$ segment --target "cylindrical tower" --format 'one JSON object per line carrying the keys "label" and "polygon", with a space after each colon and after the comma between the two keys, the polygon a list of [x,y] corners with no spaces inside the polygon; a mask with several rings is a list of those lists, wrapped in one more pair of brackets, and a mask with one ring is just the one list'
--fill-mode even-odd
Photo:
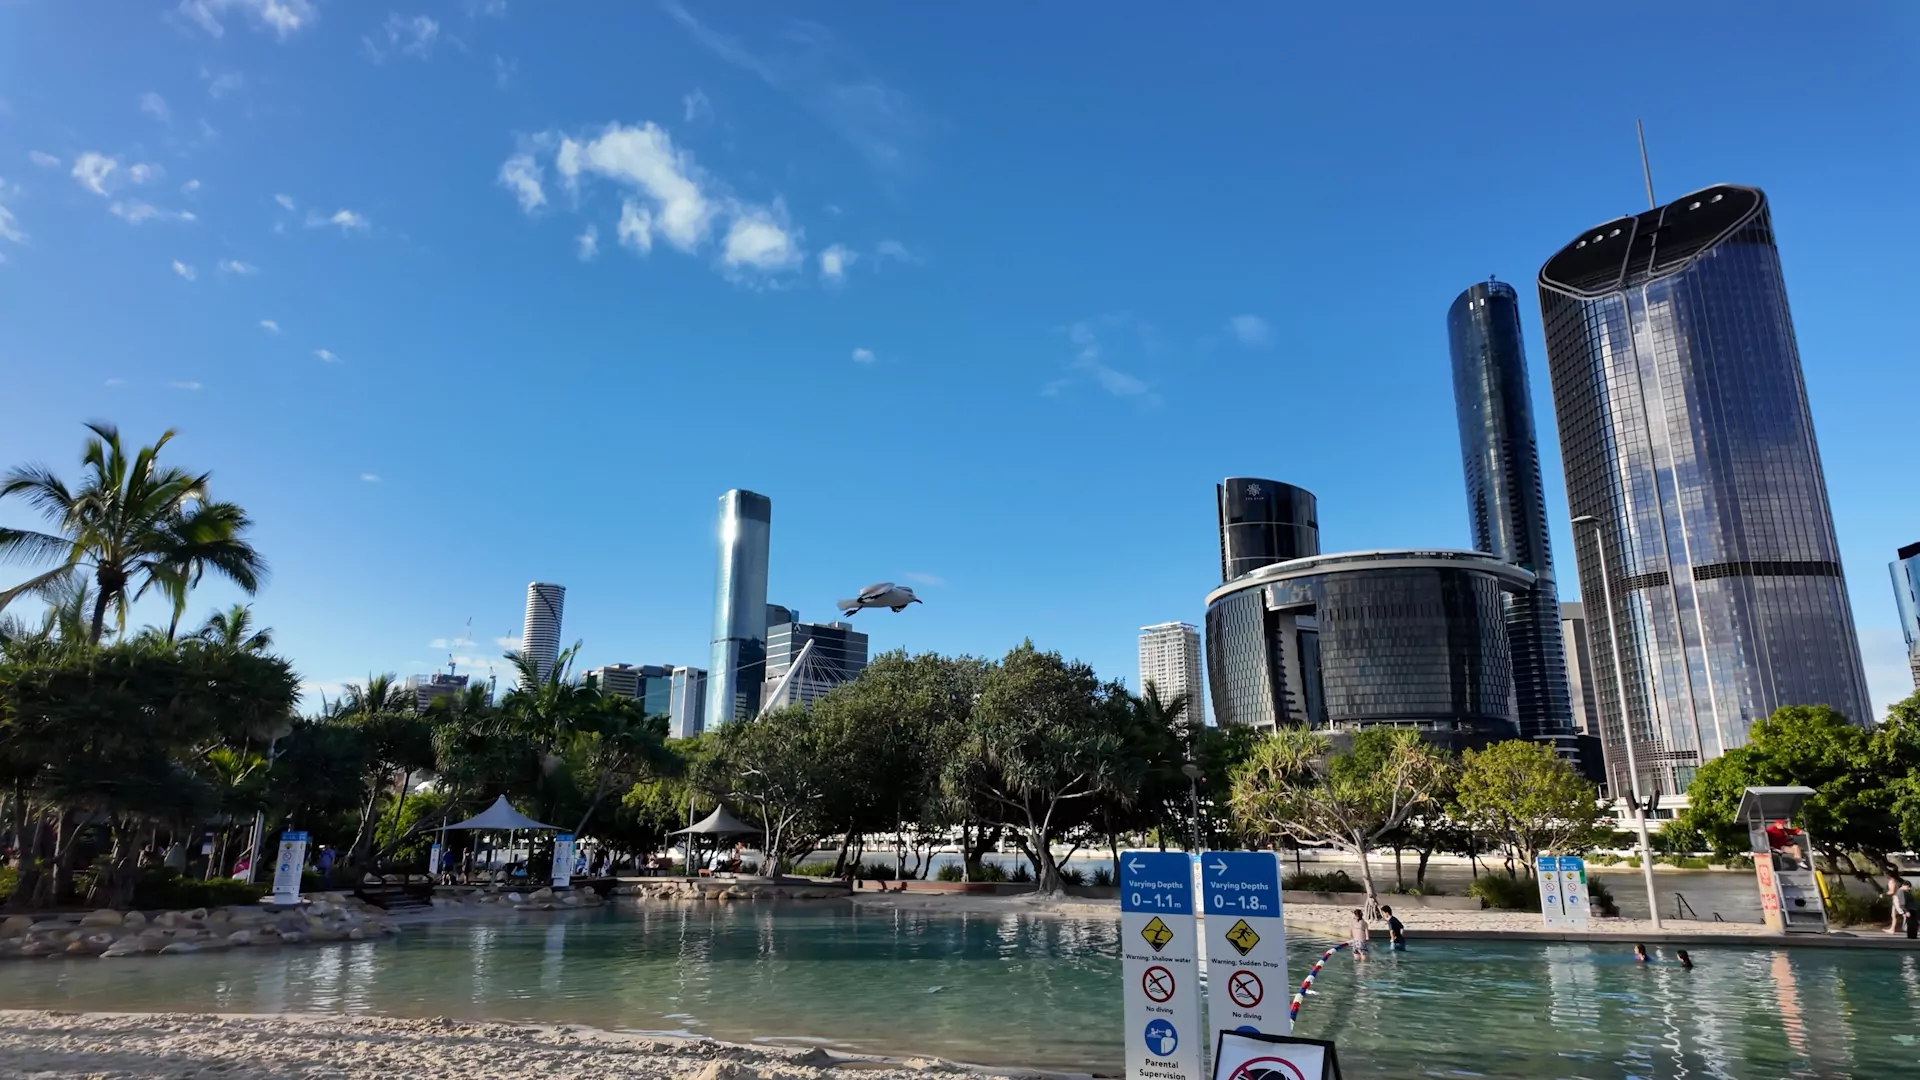
{"label": "cylindrical tower", "polygon": [[719,545],[712,656],[707,682],[708,698],[704,721],[710,729],[757,713],[766,657],[768,571],[770,547],[771,502],[768,497],[736,488],[720,496]]}
{"label": "cylindrical tower", "polygon": [[1229,477],[1216,486],[1223,583],[1266,565],[1319,554],[1316,498],[1310,491],[1265,478]]}
{"label": "cylindrical tower", "polygon": [[533,661],[541,683],[549,677],[558,654],[566,588],[559,584],[535,582],[528,585],[521,648],[522,654]]}

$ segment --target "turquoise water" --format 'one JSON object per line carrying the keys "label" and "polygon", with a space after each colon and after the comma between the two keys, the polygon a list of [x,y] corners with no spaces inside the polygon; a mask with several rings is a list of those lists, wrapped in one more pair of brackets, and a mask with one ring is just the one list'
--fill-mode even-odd
{"label": "turquoise water", "polygon": [[[1020,916],[936,915],[846,908],[743,906],[640,908],[440,924],[411,929],[398,940],[149,959],[10,962],[0,967],[0,1006],[91,1010],[310,1011],[578,1023],[604,1028],[701,1034],[733,1041],[815,1042],[847,1050],[1114,1073],[1123,1070],[1117,923]],[[1336,955],[1301,1013],[1301,1034],[1336,1039],[1347,1077],[1641,1078],[1920,1077],[1920,953],[1818,949],[1697,949],[1695,970],[1633,964],[1624,947],[1418,941],[1405,954],[1378,953],[1364,968]],[[1296,980],[1327,943],[1297,938],[1290,943]]]}

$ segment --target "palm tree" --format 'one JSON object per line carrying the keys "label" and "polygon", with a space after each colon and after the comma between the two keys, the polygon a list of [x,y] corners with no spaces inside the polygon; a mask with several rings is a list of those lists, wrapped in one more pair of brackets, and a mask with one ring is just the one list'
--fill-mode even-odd
{"label": "palm tree", "polygon": [[213,613],[193,637],[223,649],[258,654],[265,653],[272,645],[272,628],[255,629],[250,605],[236,604],[226,611]]}
{"label": "palm tree", "polygon": [[0,500],[16,494],[35,506],[59,531],[55,533],[0,527],[0,556],[35,562],[60,560],[56,567],[0,594],[0,609],[25,592],[39,593],[90,570],[94,586],[88,643],[99,643],[109,607],[115,611],[117,628],[124,629],[128,605],[152,588],[175,599],[175,623],[186,592],[210,569],[252,594],[266,573],[265,563],[242,535],[251,522],[236,505],[211,502],[206,495],[209,476],[157,465],[158,452],[176,435],[171,429],[129,458],[115,426],[95,422],[83,455],[84,480],[76,491],[42,465],[22,466],[0,478]]}

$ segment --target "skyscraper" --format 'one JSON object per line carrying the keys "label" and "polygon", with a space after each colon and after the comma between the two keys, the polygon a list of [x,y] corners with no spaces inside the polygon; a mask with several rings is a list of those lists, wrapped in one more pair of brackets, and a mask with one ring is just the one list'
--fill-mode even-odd
{"label": "skyscraper", "polygon": [[1591,642],[1588,634],[1584,605],[1579,602],[1560,603],[1560,623],[1563,647],[1567,662],[1569,695],[1575,731],[1579,734],[1598,736],[1600,729],[1590,653]]}
{"label": "skyscraper", "polygon": [[1543,265],[1538,282],[1583,601],[1588,619],[1595,686],[1611,791],[1627,792],[1627,738],[1645,790],[1682,791],[1700,764],[1746,742],[1750,725],[1784,704],[1827,704],[1859,723],[1871,718],[1865,681],[1766,197],[1756,188],[1722,185],[1584,231]]}
{"label": "skyscraper", "polygon": [[669,730],[673,738],[689,738],[703,733],[707,690],[707,671],[680,665],[672,670],[670,683]]}
{"label": "skyscraper", "polygon": [[1181,622],[1170,622],[1141,627],[1139,640],[1139,685],[1142,696],[1152,685],[1163,702],[1171,702],[1176,695],[1185,695],[1187,702],[1187,716],[1190,721],[1203,722],[1206,714],[1204,685],[1202,681],[1201,646],[1199,633],[1195,626]]}
{"label": "skyscraper", "polygon": [[1898,548],[1896,561],[1890,563],[1890,568],[1903,635],[1907,647],[1909,664],[1916,689],[1920,689],[1920,542]]}
{"label": "skyscraper", "polygon": [[[853,629],[850,623],[811,624],[791,621],[769,627],[765,678],[761,703],[763,709],[796,703],[810,706],[834,687],[856,679],[868,664],[869,636]],[[774,701],[772,695],[795,665],[810,641],[813,647],[802,667],[787,684],[782,700]]]}
{"label": "skyscraper", "polygon": [[585,673],[585,677],[593,679],[602,693],[629,698],[641,702],[647,717],[669,714],[671,696],[670,683],[673,669],[658,665],[633,665],[621,663],[594,669]]}
{"label": "skyscraper", "polygon": [[566,587],[557,584],[535,582],[528,585],[521,650],[536,666],[540,681],[544,682],[550,674],[558,654]]}
{"label": "skyscraper", "polygon": [[1310,491],[1272,480],[1248,477],[1229,477],[1216,486],[1223,583],[1265,565],[1320,554],[1317,527],[1317,501]]}
{"label": "skyscraper", "polygon": [[765,496],[734,488],[720,497],[719,550],[712,652],[705,719],[707,726],[718,727],[731,720],[749,718],[757,713],[766,655],[768,570],[770,547],[771,500]]}
{"label": "skyscraper", "polygon": [[1457,418],[1473,547],[1531,572],[1535,582],[1528,591],[1503,595],[1519,727],[1523,736],[1550,745],[1564,757],[1576,754],[1560,620],[1517,295],[1511,286],[1491,279],[1468,288],[1453,302],[1447,317]]}

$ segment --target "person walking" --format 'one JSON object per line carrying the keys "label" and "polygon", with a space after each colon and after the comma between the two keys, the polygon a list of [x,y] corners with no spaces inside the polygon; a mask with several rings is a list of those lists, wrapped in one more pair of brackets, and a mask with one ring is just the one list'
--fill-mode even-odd
{"label": "person walking", "polygon": [[1370,929],[1362,909],[1352,909],[1351,916],[1349,947],[1356,961],[1365,961],[1369,957],[1370,937]]}
{"label": "person walking", "polygon": [[324,886],[331,887],[332,883],[332,871],[335,859],[335,851],[329,846],[322,846],[317,859],[317,868],[320,872]]}
{"label": "person walking", "polygon": [[1890,875],[1888,888],[1890,900],[1891,918],[1889,933],[1898,934],[1903,930],[1907,930],[1910,937],[1914,936],[1912,930],[1915,920],[1912,889],[1902,878]]}
{"label": "person walking", "polygon": [[1395,915],[1391,906],[1383,905],[1381,909],[1382,914],[1386,916],[1386,924],[1389,936],[1390,950],[1396,952],[1405,951],[1406,947],[1405,930],[1404,924]]}

